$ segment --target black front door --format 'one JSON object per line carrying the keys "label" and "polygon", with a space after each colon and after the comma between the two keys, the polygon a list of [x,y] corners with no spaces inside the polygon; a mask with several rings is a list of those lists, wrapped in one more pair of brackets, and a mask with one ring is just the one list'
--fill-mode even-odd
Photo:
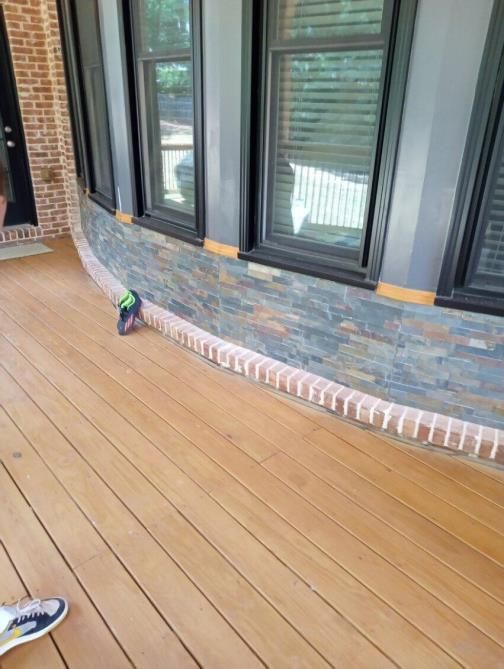
{"label": "black front door", "polygon": [[0,5],[0,160],[5,172],[4,186],[8,202],[5,225],[13,225],[29,223],[36,224],[35,208],[23,131],[17,98],[16,87],[12,66],[4,17],[2,8]]}

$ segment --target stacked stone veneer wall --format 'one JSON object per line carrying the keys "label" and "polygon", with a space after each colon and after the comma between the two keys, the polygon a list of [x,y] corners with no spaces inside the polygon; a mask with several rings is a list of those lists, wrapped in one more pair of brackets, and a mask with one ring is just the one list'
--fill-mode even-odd
{"label": "stacked stone veneer wall", "polygon": [[401,303],[376,296],[373,292],[221,256],[134,225],[123,225],[87,198],[82,199],[82,228],[94,254],[124,285],[137,288],[145,298],[213,334],[233,343],[362,392],[425,411],[502,429],[504,425],[504,318],[434,307],[425,307]]}
{"label": "stacked stone veneer wall", "polygon": [[[2,0],[26,142],[39,226],[7,227],[0,231],[0,245],[35,238],[49,238],[67,235],[70,231],[70,222],[77,215],[78,206],[70,120],[69,115],[56,4],[56,0]],[[43,171],[49,167],[52,173],[50,179],[44,178]]]}

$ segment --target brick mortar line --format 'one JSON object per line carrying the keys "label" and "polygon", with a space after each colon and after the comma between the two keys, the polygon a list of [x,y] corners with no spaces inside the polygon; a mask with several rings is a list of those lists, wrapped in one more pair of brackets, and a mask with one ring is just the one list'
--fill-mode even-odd
{"label": "brick mortar line", "polygon": [[57,238],[70,237],[70,225],[63,225],[54,229],[41,226],[35,226],[16,228],[18,227],[11,228],[8,226],[0,230],[0,246],[18,245],[24,242],[42,241]]}
{"label": "brick mortar line", "polygon": [[[479,459],[504,464],[504,431],[450,417],[394,403],[359,391],[301,369],[290,366],[241,346],[232,344],[204,330],[167,310],[161,308],[145,299],[139,317],[147,324],[178,343],[216,364],[248,378],[257,380],[285,393],[305,400],[338,415],[354,420],[363,426],[371,426],[391,435],[469,455]],[[82,232],[74,230],[74,241],[84,269],[115,305],[125,288],[103,265],[96,257]]]}

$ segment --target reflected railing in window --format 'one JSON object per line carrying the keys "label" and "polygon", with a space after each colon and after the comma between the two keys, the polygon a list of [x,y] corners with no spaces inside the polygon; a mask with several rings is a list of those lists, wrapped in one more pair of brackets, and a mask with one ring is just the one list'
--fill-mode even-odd
{"label": "reflected railing in window", "polygon": [[170,144],[166,143],[161,146],[162,156],[162,176],[165,202],[180,203],[184,201],[193,204],[194,196],[194,179],[193,156],[193,148],[192,144]]}
{"label": "reflected railing in window", "polygon": [[[326,229],[334,244],[339,230],[346,233],[347,241],[351,246],[358,244],[363,225],[368,189],[368,175],[361,170],[343,169],[336,169],[332,166],[303,161],[302,157],[285,151],[285,155],[292,172],[292,194],[290,201],[293,234],[302,236],[317,225],[318,237],[323,236]],[[349,230],[355,231],[353,235],[348,235]]]}
{"label": "reflected railing in window", "polygon": [[[302,239],[330,248],[341,247],[343,255],[350,250],[357,254],[363,240],[369,202],[368,182],[372,176],[380,106],[380,88],[383,76],[383,48],[330,50],[321,46],[320,50],[292,54],[272,52],[272,129],[270,151],[275,164],[271,180],[269,230],[281,244],[298,243]],[[294,49],[289,43],[284,49]]]}

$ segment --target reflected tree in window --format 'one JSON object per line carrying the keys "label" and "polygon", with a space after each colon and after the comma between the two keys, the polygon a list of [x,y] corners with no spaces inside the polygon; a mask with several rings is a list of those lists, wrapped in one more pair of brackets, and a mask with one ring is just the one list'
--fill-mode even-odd
{"label": "reflected tree in window", "polygon": [[144,99],[143,108],[144,120],[148,136],[148,143],[144,149],[150,177],[147,186],[147,208],[153,212],[168,209],[190,215],[194,212],[195,193],[193,143],[194,128],[193,107],[193,86],[191,4],[190,0],[141,0],[136,4],[135,23],[136,47],[139,71],[139,80],[143,81]]}

